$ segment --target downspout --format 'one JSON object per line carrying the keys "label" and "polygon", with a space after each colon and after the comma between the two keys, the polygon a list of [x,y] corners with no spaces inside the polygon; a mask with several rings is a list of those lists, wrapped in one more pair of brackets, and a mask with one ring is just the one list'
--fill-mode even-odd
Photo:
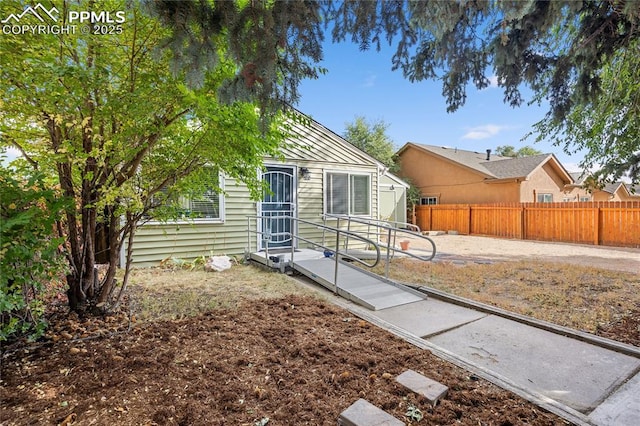
{"label": "downspout", "polygon": [[[381,204],[380,193],[380,183],[381,177],[385,174],[388,169],[387,167],[380,165],[378,167],[379,172],[377,182],[376,188],[377,194],[376,193],[377,201],[377,206],[376,219],[381,219],[380,215],[381,207],[380,202]],[[378,234],[376,238],[377,239],[376,243],[380,243],[380,237]]]}

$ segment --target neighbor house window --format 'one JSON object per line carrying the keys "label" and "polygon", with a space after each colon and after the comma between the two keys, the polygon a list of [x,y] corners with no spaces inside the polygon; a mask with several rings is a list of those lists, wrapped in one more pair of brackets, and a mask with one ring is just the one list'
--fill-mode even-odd
{"label": "neighbor house window", "polygon": [[553,194],[547,193],[538,193],[537,196],[537,202],[544,203],[549,203],[553,202]]}
{"label": "neighbor house window", "polygon": [[580,201],[583,202],[587,202],[591,201],[591,197],[589,196],[582,196],[581,198],[580,196]]}
{"label": "neighbor house window", "polygon": [[339,173],[327,173],[326,178],[327,183],[325,190],[326,211],[328,214],[347,215],[355,215],[370,216],[370,205],[371,183],[370,175],[361,174]]}
{"label": "neighbor house window", "polygon": [[420,205],[434,205],[438,204],[438,200],[437,197],[432,196],[428,196],[426,197],[421,197],[420,201]]}

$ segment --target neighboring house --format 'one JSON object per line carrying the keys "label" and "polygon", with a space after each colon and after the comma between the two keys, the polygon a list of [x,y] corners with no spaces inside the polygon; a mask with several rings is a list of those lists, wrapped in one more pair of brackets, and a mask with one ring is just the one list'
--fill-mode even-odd
{"label": "neighboring house", "polygon": [[[249,237],[253,248],[263,248],[263,241],[254,233],[248,234],[248,228],[271,234],[274,241],[268,248],[290,248],[292,243],[288,236],[291,221],[285,220],[260,221],[254,216],[292,216],[301,220],[295,232],[306,237],[321,240],[323,230],[302,221],[321,223],[323,214],[348,215],[375,219],[391,217],[405,220],[407,183],[390,174],[382,164],[341,137],[311,119],[308,126],[296,125],[292,136],[282,151],[284,161],[265,157],[263,171],[256,171],[271,189],[271,193],[265,195],[263,200],[258,202],[251,200],[246,185],[227,177],[222,177],[221,184],[225,194],[208,193],[201,200],[185,201],[185,209],[189,212],[190,218],[166,223],[150,222],[138,227],[133,243],[133,263],[140,265],[153,265],[167,258],[191,259],[208,254],[243,254],[247,248]],[[307,247],[306,243],[294,239],[294,247]],[[335,225],[335,220],[328,223]]]}
{"label": "neighboring house", "polygon": [[585,183],[586,176],[581,172],[571,173],[574,183],[568,187],[567,201],[636,201],[640,200],[640,188],[635,188],[629,184],[621,182],[609,183],[600,188],[589,188]]}
{"label": "neighboring house", "polygon": [[563,201],[565,186],[573,183],[573,179],[552,153],[516,158],[492,155],[490,149],[483,153],[445,147],[412,143],[407,143],[397,153],[400,160],[401,177],[409,178],[421,192],[421,204],[465,204],[511,202],[556,202]]}

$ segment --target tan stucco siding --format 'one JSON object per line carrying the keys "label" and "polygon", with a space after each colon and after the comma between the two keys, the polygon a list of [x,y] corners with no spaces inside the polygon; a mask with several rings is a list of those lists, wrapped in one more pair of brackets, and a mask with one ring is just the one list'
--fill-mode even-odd
{"label": "tan stucco siding", "polygon": [[408,147],[401,155],[401,162],[402,176],[410,179],[420,189],[422,196],[436,196],[440,204],[504,202],[519,202],[518,184],[514,182],[486,184],[487,177],[481,174],[441,158],[426,153],[413,147]]}
{"label": "tan stucco siding", "polygon": [[636,201],[640,200],[640,196],[636,195],[628,195],[622,188],[618,188],[613,194],[605,191],[594,191],[593,196],[593,201]]}
{"label": "tan stucco siding", "polygon": [[553,202],[562,202],[565,195],[564,191],[565,183],[548,162],[541,167],[533,171],[528,178],[521,184],[520,193],[520,202],[537,202],[537,194],[551,194],[553,198]]}
{"label": "tan stucco siding", "polygon": [[[575,186],[567,189],[565,194],[563,195],[563,199],[559,201],[573,202],[586,201],[595,201],[593,195],[583,188],[581,187]],[[584,200],[584,198],[588,198],[588,200]]]}

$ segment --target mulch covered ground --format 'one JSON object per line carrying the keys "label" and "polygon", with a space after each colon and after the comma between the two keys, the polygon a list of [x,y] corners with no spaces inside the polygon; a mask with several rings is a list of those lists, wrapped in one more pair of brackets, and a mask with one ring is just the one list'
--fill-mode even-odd
{"label": "mulch covered ground", "polygon": [[[45,343],[24,347],[5,354],[2,364],[0,423],[7,425],[41,424],[126,425],[335,425],[340,413],[359,398],[364,398],[407,423],[429,425],[547,425],[566,424],[563,420],[526,401],[432,355],[327,303],[305,296],[289,296],[283,299],[247,302],[238,309],[213,311],[202,316],[181,320],[156,322],[130,327],[125,316],[88,321],[64,317],[51,326],[55,337]],[[435,407],[395,382],[395,377],[409,368],[449,387],[449,393]],[[417,409],[423,417],[407,417]]]}

